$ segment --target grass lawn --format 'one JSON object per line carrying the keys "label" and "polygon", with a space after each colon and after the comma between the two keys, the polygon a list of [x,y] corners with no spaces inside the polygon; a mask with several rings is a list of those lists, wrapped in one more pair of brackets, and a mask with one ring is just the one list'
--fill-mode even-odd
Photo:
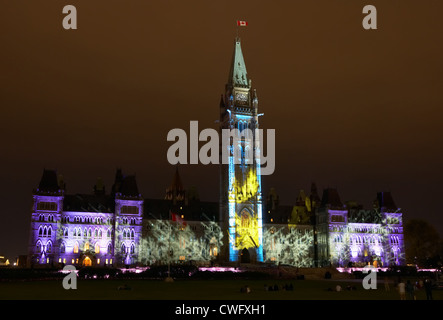
{"label": "grass lawn", "polygon": [[[72,300],[76,299],[89,300],[98,300],[127,299],[136,300],[140,299],[147,300],[275,300],[399,300],[399,294],[392,285],[390,291],[386,292],[382,283],[378,285],[378,290],[364,290],[361,281],[351,280],[291,280],[177,280],[172,283],[157,280],[78,280],[76,290],[65,290],[62,286],[62,281],[49,280],[47,281],[8,282],[0,282],[0,300],[7,300]],[[263,287],[276,284],[282,286],[290,283],[294,286],[293,291],[266,291]],[[443,299],[443,291],[433,290],[433,299],[438,300]],[[417,300],[425,300],[426,296],[424,290],[416,292]],[[327,288],[334,288],[339,283],[344,290],[342,292],[328,291]],[[240,288],[247,285],[251,288],[251,294],[241,293]],[[130,290],[117,290],[123,284],[129,286]],[[355,286],[357,290],[350,291],[346,290],[347,285]]]}

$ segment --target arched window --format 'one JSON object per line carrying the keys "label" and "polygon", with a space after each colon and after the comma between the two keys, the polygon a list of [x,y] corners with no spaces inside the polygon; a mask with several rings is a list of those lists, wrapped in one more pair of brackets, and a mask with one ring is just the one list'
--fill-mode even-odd
{"label": "arched window", "polygon": [[46,237],[47,235],[47,229],[46,225],[43,229],[43,237]]}
{"label": "arched window", "polygon": [[98,253],[100,253],[100,246],[98,242],[95,244],[95,251],[96,255]]}
{"label": "arched window", "polygon": [[43,229],[41,225],[39,228],[38,234],[40,237],[43,236]]}
{"label": "arched window", "polygon": [[41,253],[42,249],[41,243],[39,240],[36,244],[36,253]]}
{"label": "arched window", "polygon": [[74,253],[78,253],[79,249],[79,245],[77,241],[74,245],[73,252]]}
{"label": "arched window", "polygon": [[241,214],[241,227],[244,228],[249,228],[250,226],[250,217],[247,211],[245,209]]}
{"label": "arched window", "polygon": [[84,249],[84,251],[88,251],[89,249],[89,242],[85,242]]}
{"label": "arched window", "polygon": [[49,242],[46,244],[46,253],[51,253],[52,251],[52,244],[53,243]]}
{"label": "arched window", "polygon": [[103,230],[99,229],[98,236],[100,238],[102,238],[102,231]]}
{"label": "arched window", "polygon": [[87,237],[87,230],[85,226],[84,230],[83,235],[86,240]]}
{"label": "arched window", "polygon": [[134,230],[131,230],[131,239],[134,239]]}
{"label": "arched window", "polygon": [[97,237],[98,237],[98,231],[97,227],[94,231],[94,236]]}
{"label": "arched window", "polygon": [[60,248],[60,253],[65,253],[66,250],[65,243],[61,243]]}
{"label": "arched window", "polygon": [[52,234],[52,228],[53,227],[49,226],[47,235],[49,238]]}
{"label": "arched window", "polygon": [[88,237],[92,237],[92,230],[90,227],[88,230]]}
{"label": "arched window", "polygon": [[130,253],[133,254],[135,253],[135,247],[134,243],[131,244]]}
{"label": "arched window", "polygon": [[111,238],[111,229],[108,229],[107,232],[107,238]]}
{"label": "arched window", "polygon": [[108,243],[107,250],[107,254],[111,254],[112,252],[112,247],[111,243]]}
{"label": "arched window", "polygon": [[121,253],[124,254],[126,253],[126,247],[124,243],[123,243],[121,247]]}
{"label": "arched window", "polygon": [[126,239],[127,236],[126,229],[124,229],[123,234],[123,239]]}

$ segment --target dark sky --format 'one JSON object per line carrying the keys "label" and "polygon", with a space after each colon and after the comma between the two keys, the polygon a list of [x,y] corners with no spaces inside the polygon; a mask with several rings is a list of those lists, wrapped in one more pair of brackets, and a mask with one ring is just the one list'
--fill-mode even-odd
{"label": "dark sky", "polygon": [[[32,191],[38,184],[44,168],[55,169],[64,176],[68,193],[90,193],[98,176],[102,177],[110,191],[116,168],[121,166],[126,174],[136,174],[139,188],[144,197],[160,198],[171,181],[175,169],[166,160],[168,130],[175,128],[189,129],[189,121],[198,119],[200,129],[215,128],[219,113],[219,100],[227,80],[233,48],[237,19],[248,20],[249,26],[241,29],[242,46],[248,72],[260,98],[261,128],[276,130],[276,169],[274,174],[263,178],[264,192],[275,186],[283,204],[293,204],[300,189],[308,190],[312,181],[316,182],[320,192],[326,187],[337,187],[343,201],[355,200],[369,208],[378,191],[391,191],[397,205],[403,209],[405,219],[422,218],[430,222],[443,234],[443,220],[441,216],[443,145],[442,115],[443,101],[443,26],[441,1],[282,1],[144,1],[140,0],[118,1],[16,1],[0,1],[0,103],[1,111],[0,202],[0,254],[12,256],[26,254],[29,235]],[[180,170],[185,186],[197,186],[203,200],[218,201],[218,170],[217,166],[181,165]],[[75,5],[78,11],[78,30],[65,31],[62,27],[62,9],[65,4]],[[375,5],[378,12],[378,30],[365,31],[362,27],[362,10],[365,4]]]}

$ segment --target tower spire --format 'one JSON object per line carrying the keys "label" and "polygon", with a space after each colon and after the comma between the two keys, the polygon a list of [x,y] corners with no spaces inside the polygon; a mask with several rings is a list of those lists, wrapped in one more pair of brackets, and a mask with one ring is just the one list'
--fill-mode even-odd
{"label": "tower spire", "polygon": [[228,85],[232,87],[249,87],[249,78],[247,72],[241,47],[241,42],[240,38],[236,37],[235,42],[233,55],[228,81]]}

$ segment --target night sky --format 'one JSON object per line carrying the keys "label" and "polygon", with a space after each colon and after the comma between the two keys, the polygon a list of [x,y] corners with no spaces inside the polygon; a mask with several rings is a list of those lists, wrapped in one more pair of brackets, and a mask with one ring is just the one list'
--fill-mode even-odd
{"label": "night sky", "polygon": [[[102,177],[110,191],[117,166],[126,174],[136,174],[139,190],[145,198],[162,198],[176,168],[168,163],[165,153],[172,143],[166,141],[167,132],[175,127],[189,131],[189,121],[198,120],[200,129],[217,127],[220,97],[227,82],[236,31],[236,20],[247,20],[249,26],[239,29],[246,66],[258,95],[262,129],[276,129],[276,170],[272,176],[263,177],[264,196],[274,186],[282,204],[294,204],[300,189],[309,191],[311,182],[316,182],[320,194],[325,187],[337,187],[342,201],[355,200],[369,209],[378,191],[391,191],[397,206],[402,208],[405,219],[422,218],[433,224],[443,235],[442,207],[443,159],[443,41],[443,3],[439,1],[282,1],[119,1],[28,1],[0,1],[0,105],[1,109],[0,198],[0,255],[15,256],[27,253],[33,188],[37,187],[44,169],[55,169],[64,176],[68,193],[91,193],[97,177]],[[197,186],[201,200],[218,201],[218,166],[181,165],[179,169],[185,187]],[[377,7],[379,29],[366,31],[362,26],[362,9],[368,3]],[[64,30],[62,8],[68,4],[76,5],[78,13],[78,30]]]}

